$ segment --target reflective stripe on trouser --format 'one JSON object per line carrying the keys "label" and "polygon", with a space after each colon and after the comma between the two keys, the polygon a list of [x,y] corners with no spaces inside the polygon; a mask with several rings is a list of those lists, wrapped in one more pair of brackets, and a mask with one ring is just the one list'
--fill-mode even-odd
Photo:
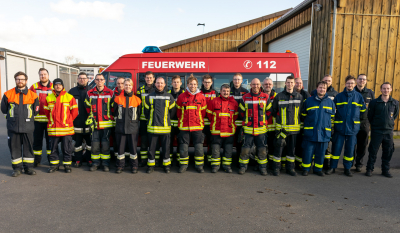
{"label": "reflective stripe on trouser", "polygon": [[204,163],[204,155],[203,146],[204,136],[202,132],[203,131],[180,131],[178,137],[179,146],[180,160],[180,164],[183,165],[187,165],[189,161],[188,152],[189,145],[190,141],[192,141],[194,146],[195,152],[195,160],[196,165],[203,165]]}
{"label": "reflective stripe on trouser", "polygon": [[[294,162],[295,158],[295,154],[294,156],[295,151],[296,139],[297,134],[290,134],[284,139],[280,137],[279,139],[275,138],[274,141],[274,152],[273,161],[278,163],[287,161],[292,162]],[[282,156],[282,152],[284,151],[284,148],[286,152],[285,155],[287,156]]]}
{"label": "reflective stripe on trouser", "polygon": [[[28,169],[33,167],[34,159],[33,148],[32,143],[33,145],[33,133],[16,133],[9,131],[8,132],[8,145],[10,150],[12,163],[12,168],[15,170],[24,168]],[[21,151],[21,145],[23,148],[22,154]]]}
{"label": "reflective stripe on trouser", "polygon": [[234,140],[234,136],[226,137],[221,137],[218,135],[212,135],[211,142],[211,148],[212,156],[210,160],[211,164],[211,165],[218,166],[221,164],[221,157],[220,152],[221,146],[224,150],[224,152],[222,160],[222,164],[225,165],[231,165],[232,161],[233,144]]}
{"label": "reflective stripe on trouser", "polygon": [[110,129],[108,128],[104,129],[95,129],[91,136],[91,143],[92,141],[91,150],[92,151],[91,158],[92,160],[94,165],[99,166],[101,161],[102,161],[103,165],[105,166],[109,166],[110,156],[110,143],[109,141]]}
{"label": "reflective stripe on trouser", "polygon": [[[92,135],[88,134],[75,133],[75,146],[74,151],[75,161],[86,161],[88,162],[92,159],[90,158],[91,150],[90,152],[91,146],[91,136]],[[83,140],[85,140],[86,146],[86,147],[83,146]],[[84,155],[83,153],[85,149],[86,149],[86,151]]]}
{"label": "reflective stripe on trouser", "polygon": [[302,166],[303,170],[310,171],[313,158],[314,158],[314,165],[313,170],[314,172],[321,171],[323,167],[323,165],[325,154],[326,149],[328,145],[328,142],[313,142],[305,140],[304,140],[302,144],[303,152],[303,159]]}
{"label": "reflective stripe on trouser", "polygon": [[341,153],[344,145],[344,149],[343,164],[345,169],[350,169],[352,166],[353,162],[354,150],[357,138],[356,135],[342,135],[338,133],[333,134],[332,145],[333,145],[332,149],[331,168],[335,169],[336,168],[337,168]]}
{"label": "reflective stripe on trouser", "polygon": [[262,134],[256,136],[244,133],[244,139],[242,147],[242,151],[240,156],[239,161],[241,167],[246,167],[246,169],[249,162],[250,153],[250,149],[253,145],[253,142],[255,145],[257,150],[257,154],[256,159],[260,167],[266,167],[267,161],[267,135],[266,133]]}
{"label": "reflective stripe on trouser", "polygon": [[51,149],[51,153],[49,157],[51,167],[52,166],[58,166],[60,162],[59,161],[59,153],[58,144],[61,143],[61,145],[63,156],[63,164],[66,165],[71,165],[71,161],[74,150],[74,148],[72,142],[72,137],[73,136],[69,135],[67,136],[55,137],[51,136],[50,139]]}
{"label": "reflective stripe on trouser", "polygon": [[301,129],[299,133],[298,135],[297,133],[296,139],[295,156],[295,161],[300,164],[302,163],[303,153],[302,143],[303,141],[303,129]]}
{"label": "reflective stripe on trouser", "polygon": [[165,134],[152,134],[148,133],[150,145],[149,144],[148,158],[147,165],[150,166],[155,166],[155,162],[157,154],[156,148],[157,148],[159,144],[158,143],[160,140],[162,153],[159,152],[159,159],[161,155],[161,157],[163,161],[163,166],[170,166],[171,163],[170,158],[170,153],[169,155],[170,149],[169,150],[170,142],[170,135],[169,133]]}
{"label": "reflective stripe on trouser", "polygon": [[41,122],[35,121],[34,124],[35,128],[33,134],[33,148],[35,159],[35,161],[40,163],[41,161],[42,155],[43,141],[43,137],[45,138],[46,146],[46,153],[48,157],[51,153],[51,147],[47,130],[47,122]]}
{"label": "reflective stripe on trouser", "polygon": [[[134,134],[122,134],[116,133],[115,138],[116,136],[116,139],[119,143],[118,154],[117,158],[116,165],[119,168],[124,168],[125,166],[125,157],[128,156],[130,157],[130,160],[129,160],[131,168],[138,168],[137,144],[137,142],[136,138],[137,132],[132,133]],[[125,152],[127,145],[129,149],[129,153]]]}
{"label": "reflective stripe on trouser", "polygon": [[147,130],[147,121],[145,120],[140,120],[140,123],[139,132],[141,144],[140,145],[140,160],[147,160],[148,158],[147,156],[148,152],[149,142]]}

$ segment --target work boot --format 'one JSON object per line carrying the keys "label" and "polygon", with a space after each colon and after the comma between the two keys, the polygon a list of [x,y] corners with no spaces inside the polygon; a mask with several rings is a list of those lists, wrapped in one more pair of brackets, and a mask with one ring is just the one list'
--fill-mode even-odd
{"label": "work boot", "polygon": [[40,162],[34,162],[34,167],[39,167],[40,166]]}
{"label": "work boot", "polygon": [[279,176],[280,174],[281,163],[277,162],[273,162],[273,170],[272,174],[275,176]]}
{"label": "work boot", "polygon": [[350,170],[351,169],[344,169],[344,174],[349,177],[352,177],[353,175]]}
{"label": "work boot", "polygon": [[204,170],[202,165],[196,165],[196,169],[198,172],[199,173],[204,173]]}
{"label": "work boot", "polygon": [[226,173],[232,173],[232,170],[230,165],[223,165],[223,168]]}
{"label": "work boot", "polygon": [[76,161],[74,165],[75,168],[80,168],[82,165],[83,164],[79,161]]}
{"label": "work boot", "polygon": [[330,165],[331,161],[332,160],[328,159],[325,158],[324,160],[323,169],[328,170],[330,169]]}
{"label": "work boot", "polygon": [[36,171],[32,169],[25,169],[24,173],[30,175],[36,175]]}
{"label": "work boot", "polygon": [[244,167],[240,167],[239,172],[238,170],[238,174],[242,175],[245,174],[246,170]]}
{"label": "work boot", "polygon": [[109,167],[104,165],[103,168],[104,173],[105,172],[109,172]]}
{"label": "work boot", "polygon": [[164,172],[168,174],[169,173],[171,172],[170,166],[165,166],[164,168]]}
{"label": "work boot", "polygon": [[392,178],[394,176],[388,171],[382,171],[382,175],[389,178]]}
{"label": "work boot", "polygon": [[286,173],[292,176],[297,176],[297,174],[294,169],[295,164],[293,163],[295,162],[287,162],[286,167]]}
{"label": "work boot", "polygon": [[357,166],[355,170],[355,172],[361,172],[362,171],[362,167]]}
{"label": "work boot", "polygon": [[134,174],[138,173],[138,168],[135,167],[131,169],[131,172]]}
{"label": "work boot", "polygon": [[318,171],[313,173],[315,174],[322,177],[326,175],[321,171]]}
{"label": "work boot", "polygon": [[179,173],[183,173],[187,170],[188,166],[189,165],[183,164],[181,164],[179,169],[178,172]]}
{"label": "work boot", "polygon": [[19,170],[15,170],[13,171],[11,176],[14,177],[16,177],[20,175],[21,173],[21,171]]}
{"label": "work boot", "polygon": [[334,168],[330,168],[324,173],[327,175],[331,175],[331,174],[335,173],[335,169]]}
{"label": "work boot", "polygon": [[123,169],[124,168],[118,167],[117,166],[116,173],[118,174],[122,173]]}
{"label": "work boot", "polygon": [[371,177],[372,175],[372,171],[371,170],[367,170],[365,174],[366,176]]}
{"label": "work boot", "polygon": [[292,176],[297,176],[297,174],[294,169],[288,169],[290,170],[286,170],[286,173]]}
{"label": "work boot", "polygon": [[260,169],[260,174],[263,176],[267,176],[268,175],[267,170],[266,168],[260,168],[259,171]]}
{"label": "work boot", "polygon": [[212,169],[211,172],[213,173],[217,173],[220,167],[221,166],[216,165],[212,165]]}
{"label": "work boot", "polygon": [[65,167],[65,172],[67,173],[71,173],[72,171],[71,166],[67,165],[63,167]]}
{"label": "work boot", "polygon": [[154,171],[154,167],[153,166],[149,166],[146,171],[146,173],[150,174],[151,173]]}
{"label": "work boot", "polygon": [[89,170],[92,171],[96,171],[98,169],[98,165],[96,164],[92,164],[92,165]]}
{"label": "work boot", "polygon": [[308,176],[308,172],[309,173],[307,170],[303,170],[302,175],[304,176]]}
{"label": "work boot", "polygon": [[139,162],[139,167],[145,167],[147,164],[147,159],[144,159]]}
{"label": "work boot", "polygon": [[48,173],[52,173],[59,170],[59,166],[50,166],[49,170],[48,168]]}

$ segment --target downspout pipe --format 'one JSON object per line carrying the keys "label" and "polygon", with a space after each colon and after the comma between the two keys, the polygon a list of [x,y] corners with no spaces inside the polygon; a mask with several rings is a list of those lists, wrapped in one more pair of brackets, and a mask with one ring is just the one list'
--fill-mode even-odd
{"label": "downspout pipe", "polygon": [[332,31],[331,48],[330,68],[330,74],[332,77],[333,71],[333,65],[334,55],[335,37],[336,22],[337,8],[337,0],[332,0],[334,4],[333,22]]}

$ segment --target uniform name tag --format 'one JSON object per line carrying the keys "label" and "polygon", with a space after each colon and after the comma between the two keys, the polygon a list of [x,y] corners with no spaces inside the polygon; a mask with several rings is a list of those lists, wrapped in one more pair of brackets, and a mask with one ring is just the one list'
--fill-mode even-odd
{"label": "uniform name tag", "polygon": [[26,119],[26,122],[29,122],[30,120],[31,119]]}

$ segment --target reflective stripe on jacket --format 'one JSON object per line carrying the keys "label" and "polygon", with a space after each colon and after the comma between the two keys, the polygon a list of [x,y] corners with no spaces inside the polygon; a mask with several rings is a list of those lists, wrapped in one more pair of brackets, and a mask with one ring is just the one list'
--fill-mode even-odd
{"label": "reflective stripe on jacket", "polygon": [[207,115],[210,120],[210,129],[212,135],[218,135],[221,137],[228,137],[234,135],[236,127],[235,122],[237,118],[238,114],[238,105],[233,97],[229,97],[226,99],[222,97],[218,97],[211,101],[207,105]]}
{"label": "reflective stripe on jacket", "polygon": [[88,91],[85,101],[86,109],[89,114],[92,114],[96,122],[96,128],[99,129],[110,128],[114,126],[114,121],[112,113],[113,109],[111,105],[112,104],[111,100],[113,96],[113,91],[106,87],[100,92],[98,91],[96,85],[94,88]]}
{"label": "reflective stripe on jacket", "polygon": [[[244,95],[250,92],[249,91],[241,86],[237,89],[232,85],[231,87],[230,96],[234,98],[238,105],[239,105],[241,100],[242,100],[243,95]],[[235,121],[236,126],[242,126],[242,118],[239,114],[238,117]]]}
{"label": "reflective stripe on jacket", "polygon": [[176,106],[175,101],[173,96],[165,91],[160,91],[156,90],[147,96],[145,100],[145,115],[148,120],[147,125],[147,132],[155,134],[169,134],[171,131],[171,116],[176,115]]}
{"label": "reflective stripe on jacket", "polygon": [[[153,83],[151,87],[146,86],[148,85],[147,84],[143,86],[137,91],[137,96],[141,99],[142,103],[145,103],[145,99],[150,93],[154,92],[155,88],[154,84]],[[141,114],[140,116],[140,120],[146,120],[144,108],[145,106],[146,105],[142,104]]]}
{"label": "reflective stripe on jacket", "polygon": [[[186,91],[182,88],[179,88],[181,89],[177,92],[176,92],[172,89],[167,92],[170,93],[174,98],[175,102],[176,102],[180,94],[184,93]],[[171,126],[176,127],[178,127],[178,121],[177,114],[175,114],[171,119]]]}
{"label": "reflective stripe on jacket", "polygon": [[[271,117],[268,118],[268,123],[267,127],[268,131],[275,131],[276,129],[276,118],[271,116]],[[275,97],[277,94],[273,88],[270,95],[269,94],[269,98],[272,106]],[[270,110],[268,113],[267,111],[267,114],[271,114]]]}
{"label": "reflective stripe on jacket", "polygon": [[40,81],[38,82],[33,84],[29,89],[30,90],[37,94],[39,98],[39,112],[35,117],[35,121],[42,122],[48,122],[48,120],[45,113],[44,106],[46,103],[46,97],[52,93],[53,87],[53,83],[52,83],[49,81],[47,86],[43,86]]}
{"label": "reflective stripe on jacket", "polygon": [[289,93],[285,90],[282,91],[275,96],[274,101],[272,107],[272,116],[276,116],[276,130],[285,130],[289,134],[298,134],[300,130],[301,126],[301,122],[300,118],[303,101],[303,97],[298,93],[294,91],[291,93]]}
{"label": "reflective stripe on jacket", "polygon": [[[204,96],[206,100],[206,104],[207,104],[211,101],[217,97],[218,97],[218,92],[214,90],[212,86],[211,87],[209,90],[205,90],[203,84],[200,90],[200,94],[201,92]],[[207,116],[205,116],[204,119],[204,125],[210,125],[210,122]]]}
{"label": "reflective stripe on jacket", "polygon": [[187,131],[198,131],[203,130],[204,126],[204,118],[206,114],[206,110],[207,106],[206,104],[206,100],[203,94],[202,95],[198,89],[193,95],[189,90],[187,90],[179,96],[176,103],[178,120],[178,126],[180,130]]}

